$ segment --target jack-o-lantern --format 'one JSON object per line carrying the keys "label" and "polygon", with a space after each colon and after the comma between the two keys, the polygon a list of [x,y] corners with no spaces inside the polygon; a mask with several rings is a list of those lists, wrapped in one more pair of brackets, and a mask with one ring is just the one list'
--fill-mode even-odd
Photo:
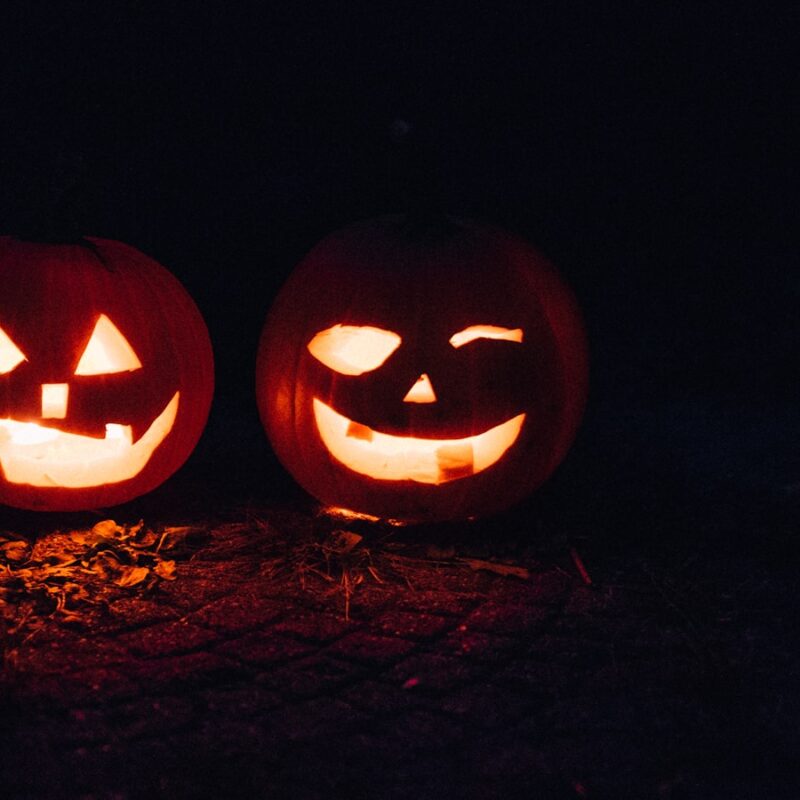
{"label": "jack-o-lantern", "polygon": [[511,506],[546,479],[567,453],[582,415],[587,387],[587,355],[582,323],[572,294],[546,260],[522,240],[495,228],[450,220],[424,225],[402,217],[387,217],[354,225],[323,240],[299,264],[277,297],[262,334],[257,363],[257,398],[263,424],[279,459],[304,488],[326,504],[381,517],[409,521],[434,521],[482,516]]}
{"label": "jack-o-lantern", "polygon": [[130,246],[93,237],[66,244],[32,242],[0,236],[0,503],[36,510],[77,510],[119,504],[154,489],[179,468],[191,453],[206,422],[213,392],[213,358],[206,325],[188,293],[166,269]]}

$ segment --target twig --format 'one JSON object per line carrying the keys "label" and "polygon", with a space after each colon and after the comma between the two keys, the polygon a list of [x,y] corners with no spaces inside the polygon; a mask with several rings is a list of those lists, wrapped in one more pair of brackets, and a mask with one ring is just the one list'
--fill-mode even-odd
{"label": "twig", "polygon": [[572,559],[583,581],[587,586],[591,586],[593,582],[581,558],[574,547],[570,547],[569,551]]}

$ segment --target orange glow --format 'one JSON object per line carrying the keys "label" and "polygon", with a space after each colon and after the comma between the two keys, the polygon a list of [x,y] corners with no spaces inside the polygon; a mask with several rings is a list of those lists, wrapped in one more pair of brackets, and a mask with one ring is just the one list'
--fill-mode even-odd
{"label": "orange glow", "polygon": [[64,383],[58,384],[42,384],[42,393],[41,414],[42,418],[54,418],[61,419],[66,418],[69,389],[68,384]]}
{"label": "orange glow", "polygon": [[327,506],[322,509],[323,513],[332,516],[338,517],[345,520],[360,520],[374,522],[380,520],[380,517],[354,511],[343,507],[333,506]]}
{"label": "orange glow", "polygon": [[423,373],[413,385],[404,398],[404,402],[421,403],[427,403],[436,402],[436,396],[431,382],[427,374]]}
{"label": "orange glow", "polygon": [[21,363],[27,359],[2,328],[0,328],[0,374],[5,374],[12,371]]}
{"label": "orange glow", "polygon": [[133,349],[125,337],[106,315],[101,314],[96,323],[93,331],[76,368],[75,375],[92,375],[109,374],[140,369],[142,365]]}
{"label": "orange glow", "polygon": [[397,436],[377,432],[338,413],[315,397],[313,404],[316,423],[322,440],[332,456],[351,470],[378,480],[406,480],[437,485],[479,473],[496,463],[517,439],[526,415],[522,413],[480,434],[459,439],[432,439]]}
{"label": "orange glow", "polygon": [[521,328],[512,329],[490,325],[473,325],[462,330],[453,335],[449,340],[450,343],[453,347],[458,348],[476,339],[483,338],[508,341],[520,343],[523,341],[523,332]]}
{"label": "orange glow", "polygon": [[376,369],[382,365],[401,343],[401,337],[393,332],[370,326],[354,326],[338,324],[316,334],[307,345],[309,352],[324,365],[342,374],[356,376]]}
{"label": "orange glow", "polygon": [[[22,422],[12,419],[0,419],[0,465],[7,482],[45,487],[85,488],[128,480],[138,474],[173,427],[177,414],[180,392],[176,393],[137,443],[132,443],[132,426],[115,423],[107,423],[104,439],[69,433],[32,422]],[[66,384],[50,384],[58,387]]]}

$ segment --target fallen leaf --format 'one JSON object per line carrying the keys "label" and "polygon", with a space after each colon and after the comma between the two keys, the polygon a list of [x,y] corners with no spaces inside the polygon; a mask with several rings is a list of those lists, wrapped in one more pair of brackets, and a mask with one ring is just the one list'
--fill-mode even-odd
{"label": "fallen leaf", "polygon": [[343,554],[351,552],[362,540],[362,536],[353,532],[345,530],[337,530],[331,536],[331,549],[338,553]]}
{"label": "fallen leaf", "polygon": [[138,549],[144,549],[152,547],[158,541],[158,535],[150,529],[140,530],[137,527],[137,531],[127,543],[131,546]]}
{"label": "fallen leaf", "polygon": [[5,558],[10,561],[19,562],[26,560],[30,553],[31,547],[29,543],[23,540],[17,540],[13,541],[7,541],[0,546],[0,550]]}
{"label": "fallen leaf", "polygon": [[42,577],[45,579],[62,578],[74,578],[79,570],[73,566],[58,566],[54,567],[48,567],[44,568],[44,573]]}
{"label": "fallen leaf", "polygon": [[120,586],[133,586],[139,584],[148,577],[150,571],[148,567],[130,566],[123,566],[120,571],[120,575],[114,582]]}
{"label": "fallen leaf", "polygon": [[116,537],[118,533],[124,533],[124,529],[111,519],[107,519],[95,524],[91,530],[91,533],[103,538],[112,539]]}
{"label": "fallen leaf", "polygon": [[83,601],[88,601],[90,597],[89,593],[84,585],[79,584],[72,582],[67,582],[62,587],[66,597],[74,604]]}
{"label": "fallen leaf", "polygon": [[82,545],[92,545],[100,541],[104,540],[105,537],[96,533],[92,530],[74,530],[69,533],[70,539],[77,544]]}
{"label": "fallen leaf", "polygon": [[157,552],[163,549],[168,550],[176,547],[183,542],[194,529],[192,526],[176,526],[172,527],[167,527],[163,529],[159,543],[156,549]]}
{"label": "fallen leaf", "polygon": [[105,580],[108,580],[113,578],[125,569],[130,569],[122,565],[113,550],[103,550],[92,557],[88,565],[90,570]]}
{"label": "fallen leaf", "polygon": [[157,549],[171,550],[183,544],[189,536],[202,532],[199,527],[177,526],[155,532],[140,521],[133,525],[121,525],[111,519],[100,522],[90,529],[57,532],[38,538],[34,545],[11,533],[0,533],[0,618],[8,635],[15,637],[29,636],[51,618],[58,624],[84,624],[96,608],[105,605],[124,592],[140,593],[153,587],[159,580],[173,581],[178,578],[176,561]]}
{"label": "fallen leaf", "polygon": [[176,580],[176,562],[173,560],[162,560],[153,568],[153,572],[161,578],[165,580]]}
{"label": "fallen leaf", "polygon": [[44,564],[51,567],[58,566],[66,567],[66,566],[78,564],[78,559],[73,553],[58,553],[56,554],[52,554],[43,559]]}
{"label": "fallen leaf", "polygon": [[468,565],[472,570],[476,571],[480,570],[492,572],[504,576],[511,576],[526,580],[530,578],[530,573],[528,569],[517,566],[487,561],[479,559],[470,559],[462,558],[458,560]]}

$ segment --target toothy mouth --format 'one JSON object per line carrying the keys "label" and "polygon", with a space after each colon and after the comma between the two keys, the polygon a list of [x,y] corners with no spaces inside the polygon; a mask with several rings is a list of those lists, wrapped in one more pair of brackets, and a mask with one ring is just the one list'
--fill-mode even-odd
{"label": "toothy mouth", "polygon": [[518,438],[526,414],[522,413],[479,434],[457,439],[442,439],[399,436],[381,433],[341,415],[316,397],[313,404],[315,418],[320,437],[331,455],[349,469],[377,480],[394,481],[410,480],[416,482],[437,485],[480,473],[496,463]]}
{"label": "toothy mouth", "polygon": [[120,482],[134,477],[144,468],[154,452],[173,427],[177,414],[180,393],[176,392],[166,406],[135,444],[132,440],[132,426],[113,423],[106,424],[105,438],[98,438],[70,433],[31,422],[23,422],[8,418],[0,420],[0,464],[6,481],[17,484],[27,484],[39,487],[84,488]]}

